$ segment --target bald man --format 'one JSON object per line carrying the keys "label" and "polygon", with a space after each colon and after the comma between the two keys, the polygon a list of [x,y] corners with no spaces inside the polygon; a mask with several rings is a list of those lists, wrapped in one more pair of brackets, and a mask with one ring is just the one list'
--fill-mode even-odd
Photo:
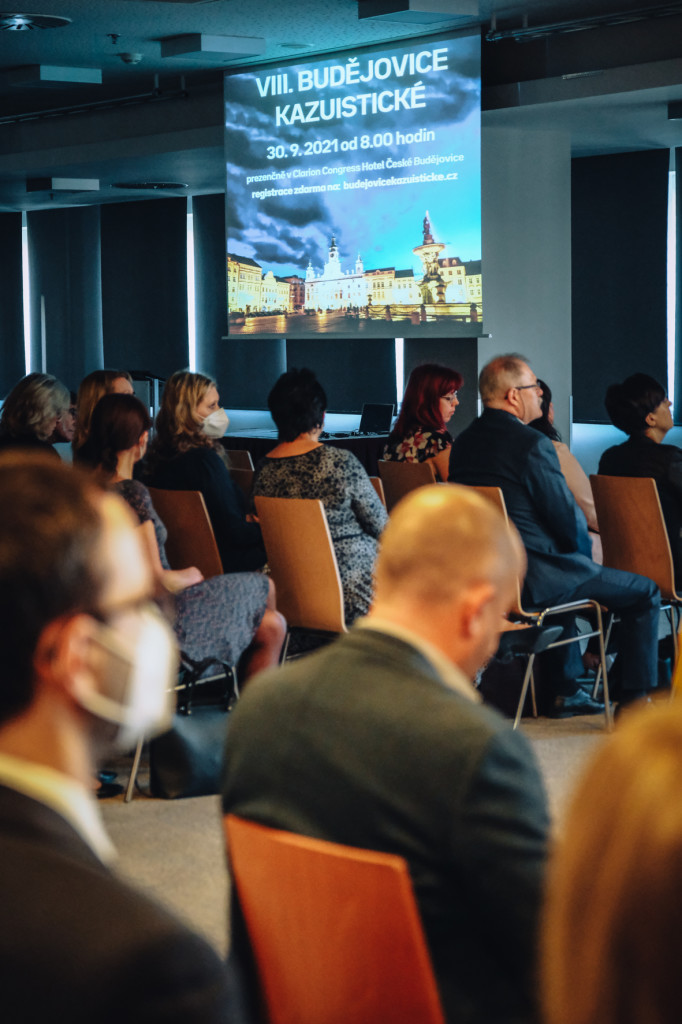
{"label": "bald man", "polygon": [[[660,598],[657,586],[645,577],[604,567],[594,562],[585,518],[568,488],[551,440],[527,425],[540,415],[541,392],[534,371],[520,355],[512,354],[496,357],[480,371],[479,388],[484,407],[483,414],[460,434],[451,448],[449,480],[462,484],[497,486],[502,488],[509,516],[519,530],[529,559],[522,601],[532,610],[582,599],[598,600],[610,610],[617,612],[620,620],[617,637],[619,655],[614,668],[611,693],[622,707],[643,697],[657,683],[657,645]],[[592,714],[602,712],[604,706],[592,700],[576,683],[583,669],[577,643],[545,653],[555,700],[553,712],[562,717],[572,714]],[[573,621],[566,624],[567,632],[576,630]]]}
{"label": "bald man", "polygon": [[[447,1020],[461,1024],[526,1022],[534,1019],[532,965],[548,819],[543,785],[527,741],[492,710],[481,705],[471,680],[497,647],[502,618],[512,603],[518,576],[525,570],[525,555],[515,531],[508,532],[497,509],[464,487],[434,485],[412,493],[396,507],[380,541],[374,604],[367,618],[326,649],[256,678],[242,697],[231,722],[223,802],[224,810],[264,824],[357,847],[400,854],[409,864]],[[232,963],[246,957],[238,908],[234,907]]]}

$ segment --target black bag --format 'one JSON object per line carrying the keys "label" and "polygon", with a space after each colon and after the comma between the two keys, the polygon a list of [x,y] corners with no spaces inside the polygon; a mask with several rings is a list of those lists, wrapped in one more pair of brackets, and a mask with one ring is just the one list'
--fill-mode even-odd
{"label": "black bag", "polygon": [[[182,666],[188,670],[182,679],[178,696],[178,705],[171,729],[150,742],[149,748],[150,770],[150,791],[153,796],[165,799],[173,799],[217,794],[220,789],[229,712],[238,698],[234,671],[231,666],[209,661]],[[204,678],[208,669],[217,663],[221,674]]]}

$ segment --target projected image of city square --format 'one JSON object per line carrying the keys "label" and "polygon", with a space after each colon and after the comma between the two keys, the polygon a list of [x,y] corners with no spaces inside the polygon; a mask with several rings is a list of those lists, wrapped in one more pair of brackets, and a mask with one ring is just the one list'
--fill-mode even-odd
{"label": "projected image of city square", "polygon": [[[422,236],[412,250],[409,269],[393,266],[366,270],[361,251],[345,262],[335,236],[331,237],[323,266],[315,267],[311,258],[303,274],[280,277],[251,258],[227,253],[228,302],[231,328],[241,334],[298,334],[312,330],[317,333],[345,335],[359,333],[385,337],[390,322],[390,331],[399,334],[401,324],[420,328],[427,334],[469,335],[479,329],[482,318],[481,260],[463,261],[459,256],[446,254],[447,245],[434,236],[428,210],[415,234]],[[418,272],[411,268],[417,259],[420,265]]]}

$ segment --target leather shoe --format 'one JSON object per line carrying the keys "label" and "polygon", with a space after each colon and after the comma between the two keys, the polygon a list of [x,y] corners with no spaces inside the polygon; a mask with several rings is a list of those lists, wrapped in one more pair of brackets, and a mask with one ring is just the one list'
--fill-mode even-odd
{"label": "leather shoe", "polygon": [[605,712],[605,707],[603,703],[593,700],[591,696],[582,689],[578,689],[576,693],[569,696],[556,696],[551,717],[556,718],[567,718],[572,716],[601,714]]}

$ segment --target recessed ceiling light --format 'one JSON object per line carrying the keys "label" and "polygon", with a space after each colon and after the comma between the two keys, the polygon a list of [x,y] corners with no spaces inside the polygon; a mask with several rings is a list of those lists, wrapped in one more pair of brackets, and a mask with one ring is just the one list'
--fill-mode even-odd
{"label": "recessed ceiling light", "polygon": [[7,31],[29,31],[35,29],[45,29],[62,27],[71,23],[72,19],[59,16],[0,12],[0,29]]}

